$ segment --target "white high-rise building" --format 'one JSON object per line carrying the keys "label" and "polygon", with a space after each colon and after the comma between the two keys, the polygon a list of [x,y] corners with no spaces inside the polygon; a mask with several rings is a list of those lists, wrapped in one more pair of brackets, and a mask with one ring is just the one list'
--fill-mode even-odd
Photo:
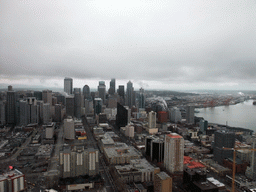
{"label": "white high-rise building", "polygon": [[181,122],[182,119],[180,110],[176,107],[173,107],[171,110],[171,116],[170,114],[171,119],[169,119],[173,122],[178,123],[176,122]]}
{"label": "white high-rise building", "polygon": [[184,145],[184,141],[183,137],[175,133],[170,133],[172,134],[165,135],[165,147],[164,152],[165,150],[164,161],[164,165],[165,167],[170,173],[181,172],[183,171]]}
{"label": "white high-rise building", "polygon": [[65,92],[70,95],[71,94],[73,93],[73,79],[71,78],[67,78],[67,76],[64,80],[64,92]]}
{"label": "white high-rise building", "polygon": [[150,113],[149,111],[148,120],[148,127],[151,128],[156,128],[156,112],[152,111]]}
{"label": "white high-rise building", "polygon": [[74,120],[71,118],[66,118],[68,119],[64,119],[64,138],[67,139],[75,139],[75,127]]}
{"label": "white high-rise building", "polygon": [[75,146],[72,148],[66,148],[65,147],[63,151],[60,151],[60,158],[61,174],[63,178],[70,177],[76,177],[82,175],[90,175],[90,176],[99,174],[99,151],[96,149],[91,148],[85,149],[84,146]]}

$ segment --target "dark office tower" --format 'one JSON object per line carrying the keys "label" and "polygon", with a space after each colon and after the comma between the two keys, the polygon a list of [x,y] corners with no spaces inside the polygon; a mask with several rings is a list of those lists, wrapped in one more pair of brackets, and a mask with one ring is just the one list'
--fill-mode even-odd
{"label": "dark office tower", "polygon": [[233,152],[232,150],[222,149],[225,148],[234,148],[235,142],[235,134],[234,132],[230,132],[226,131],[222,130],[224,131],[216,131],[214,134],[214,149],[213,147],[214,160],[218,162],[219,164],[223,164],[223,160],[226,158],[234,157],[233,156]]}
{"label": "dark office tower", "polygon": [[83,94],[86,100],[87,98],[88,100],[91,99],[90,89],[88,85],[85,85],[83,88]]}
{"label": "dark office tower", "polygon": [[64,95],[58,95],[56,96],[57,98],[57,103],[59,104],[66,105],[66,99]]}
{"label": "dark office tower", "polygon": [[101,113],[102,111],[102,107],[103,103],[102,105],[102,99],[100,98],[95,98],[94,101],[95,101],[94,104],[94,111],[96,115],[97,113],[97,115]]}
{"label": "dark office tower", "polygon": [[38,100],[42,100],[42,91],[34,91],[34,97]]}
{"label": "dark office tower", "polygon": [[74,91],[74,116],[77,118],[81,118],[81,113],[82,101],[82,97],[80,88],[75,88]]}
{"label": "dark office tower", "polygon": [[116,120],[116,124],[118,128],[123,127],[125,127],[128,123],[128,111],[124,106],[119,103],[117,103],[117,111]]}
{"label": "dark office tower", "polygon": [[6,116],[7,120],[7,124],[14,124],[16,123],[15,118],[15,112],[16,106],[15,108],[16,104],[15,106],[16,103],[15,98],[15,91],[12,90],[12,86],[8,86],[7,97],[6,112],[7,110]]}
{"label": "dark office tower", "polygon": [[81,94],[81,88],[74,88],[74,92],[72,93],[77,94]]}
{"label": "dark office tower", "polygon": [[66,98],[66,115],[69,116],[74,117],[74,97],[72,96],[70,96]]}
{"label": "dark office tower", "polygon": [[125,90],[123,85],[119,85],[118,94],[120,98],[120,103],[121,105],[125,105],[125,91],[123,90]]}
{"label": "dark office tower", "polygon": [[52,105],[52,91],[50,90],[43,90],[42,95],[42,99],[44,103],[49,103],[51,107]]}
{"label": "dark office tower", "polygon": [[142,88],[141,87],[139,93],[138,98],[139,108],[145,108],[145,98],[144,89]]}
{"label": "dark office tower", "polygon": [[194,124],[194,108],[196,107],[192,106],[187,106],[186,109],[186,123]]}
{"label": "dark office tower", "polygon": [[109,94],[112,95],[115,93],[115,79],[111,79],[110,83]]}
{"label": "dark office tower", "polygon": [[27,100],[21,100],[19,101],[20,109],[20,121],[19,123],[22,127],[22,125],[26,126],[28,123],[28,107]]}
{"label": "dark office tower", "polygon": [[54,121],[57,122],[61,122],[62,120],[62,105],[60,104],[56,104],[55,107],[55,114]]}
{"label": "dark office tower", "polygon": [[64,92],[65,92],[70,95],[71,94],[73,93],[73,79],[71,78],[66,77],[64,80]]}
{"label": "dark office tower", "polygon": [[39,106],[37,104],[37,99],[36,101],[35,97],[29,97],[28,99],[27,97],[28,109],[28,123],[39,123]]}
{"label": "dark office tower", "polygon": [[35,97],[29,97],[29,98],[22,100],[19,101],[19,120],[20,120],[19,124],[27,126],[25,125],[32,123],[39,123],[39,110],[40,108],[38,104],[37,106],[37,99],[36,101]]}
{"label": "dark office tower", "polygon": [[127,84],[127,93],[126,91],[127,97],[127,104],[129,107],[130,108],[135,104],[134,100],[135,102],[134,95],[134,90],[133,85],[131,81],[130,80]]}
{"label": "dark office tower", "polygon": [[105,104],[106,90],[105,82],[103,81],[99,81],[98,91],[99,93],[99,98],[101,98],[103,103],[104,104]]}
{"label": "dark office tower", "polygon": [[0,125],[5,125],[6,123],[6,111],[5,108],[6,110],[5,103],[3,101],[0,101]]}

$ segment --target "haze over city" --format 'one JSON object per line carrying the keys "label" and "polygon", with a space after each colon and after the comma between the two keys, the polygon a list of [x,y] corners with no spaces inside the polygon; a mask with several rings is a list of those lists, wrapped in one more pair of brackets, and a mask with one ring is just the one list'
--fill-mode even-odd
{"label": "haze over city", "polygon": [[256,72],[255,54],[256,48],[255,1],[204,1],[200,0],[192,1],[185,0],[179,1],[92,1],[43,0],[31,1],[19,1],[9,0],[0,2],[1,21],[0,26],[1,30],[0,43],[0,84],[7,85],[58,87],[63,88],[63,77],[70,77],[74,79],[74,87],[81,87],[86,84],[96,88],[100,79],[109,81],[112,77],[117,79],[117,84],[126,84],[130,79],[134,84],[134,88],[179,90],[206,89],[254,90],[256,86]]}

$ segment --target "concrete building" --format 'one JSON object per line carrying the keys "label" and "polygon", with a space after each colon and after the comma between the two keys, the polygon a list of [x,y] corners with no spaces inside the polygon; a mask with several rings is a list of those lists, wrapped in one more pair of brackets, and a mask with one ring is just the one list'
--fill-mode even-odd
{"label": "concrete building", "polygon": [[154,192],[172,192],[172,179],[167,173],[163,172],[158,172],[160,173],[156,173],[154,177]]}
{"label": "concrete building", "polygon": [[75,124],[73,119],[68,117],[67,119],[64,119],[64,136],[62,136],[66,139],[72,140],[75,139]]}
{"label": "concrete building", "polygon": [[116,165],[115,168],[118,178],[122,178],[124,181],[124,183],[143,182],[153,182],[154,180],[154,175],[155,171],[159,168],[157,168],[153,166],[145,159],[137,159],[129,161],[131,163],[127,165]]}
{"label": "concrete building", "polygon": [[16,123],[15,118],[16,100],[15,99],[15,91],[12,90],[12,86],[8,86],[7,96],[6,109],[6,123],[8,124],[12,124],[14,125]]}
{"label": "concrete building", "polygon": [[73,79],[71,78],[66,77],[64,80],[64,92],[65,92],[70,95],[73,93]]}
{"label": "concrete building", "polygon": [[[235,134],[236,133],[223,130],[224,131],[217,131],[213,134],[215,135],[214,140],[214,149],[213,147],[214,160],[218,162],[219,164],[223,165],[223,160],[226,158],[232,158],[233,156],[233,151],[231,148],[234,148],[235,142]],[[224,148],[229,148],[231,149],[222,149]]]}
{"label": "concrete building", "polygon": [[0,176],[0,191],[3,192],[16,192],[25,190],[25,175],[23,173],[16,169],[5,172]]}
{"label": "concrete building", "polygon": [[45,138],[48,139],[52,139],[54,134],[55,127],[55,123],[51,123],[45,126]]}
{"label": "concrete building", "polygon": [[171,173],[181,172],[183,171],[183,167],[184,149],[184,141],[183,137],[175,133],[170,133],[172,134],[165,135],[165,146],[164,151],[165,149],[164,161],[164,165],[167,170]]}
{"label": "concrete building", "polygon": [[104,154],[106,159],[108,163],[108,164],[115,165],[119,165],[123,164],[130,163],[130,160],[135,159],[139,159],[141,158],[141,154],[133,147],[129,146],[127,147],[120,147],[104,148]]}
{"label": "concrete building", "polygon": [[148,127],[149,129],[154,128],[156,128],[156,112],[152,111],[150,113],[149,111],[148,118]]}
{"label": "concrete building", "polygon": [[196,107],[192,106],[187,106],[186,109],[186,123],[193,124],[194,124],[194,108]]}
{"label": "concrete building", "polygon": [[52,105],[52,91],[50,90],[43,90],[42,95],[42,99],[44,103],[49,103],[51,107]]}
{"label": "concrete building", "polygon": [[65,178],[70,177],[74,177],[82,175],[86,175],[93,176],[99,174],[99,151],[96,149],[91,148],[85,149],[84,146],[75,146],[72,148],[66,148],[62,151],[60,151],[60,159],[61,173],[61,177]]}
{"label": "concrete building", "polygon": [[175,123],[181,122],[182,118],[180,110],[176,107],[172,107],[174,108],[171,108],[170,113],[171,113],[170,118],[171,121]]}
{"label": "concrete building", "polygon": [[246,176],[250,178],[250,179],[254,179],[255,181],[256,175],[256,139],[254,136],[252,147],[253,151],[252,149],[251,161],[251,165],[246,171]]}

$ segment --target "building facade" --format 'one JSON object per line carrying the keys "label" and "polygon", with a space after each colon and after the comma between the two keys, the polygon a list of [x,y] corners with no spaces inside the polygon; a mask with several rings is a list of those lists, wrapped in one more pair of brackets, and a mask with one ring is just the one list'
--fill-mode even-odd
{"label": "building facade", "polygon": [[72,148],[67,148],[60,152],[60,158],[61,174],[63,178],[72,177],[76,177],[82,175],[86,175],[93,176],[99,174],[99,151],[96,149],[90,148],[86,149],[82,146],[75,146]]}
{"label": "building facade", "polygon": [[73,94],[73,79],[71,78],[67,78],[67,76],[64,80],[64,92],[65,92],[70,95]]}
{"label": "building facade", "polygon": [[165,146],[164,151],[165,149],[164,161],[164,165],[165,167],[170,173],[183,172],[184,145],[184,141],[183,137],[175,133],[170,133],[172,134],[165,135]]}

